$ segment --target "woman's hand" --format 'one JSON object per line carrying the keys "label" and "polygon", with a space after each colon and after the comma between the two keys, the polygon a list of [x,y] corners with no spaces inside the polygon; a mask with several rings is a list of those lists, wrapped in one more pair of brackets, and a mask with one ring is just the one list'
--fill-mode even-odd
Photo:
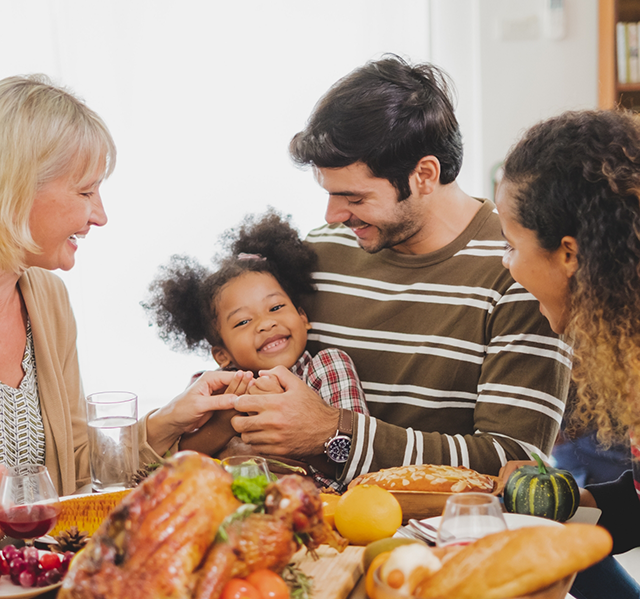
{"label": "woman's hand", "polygon": [[510,476],[514,471],[522,466],[529,465],[536,466],[537,462],[534,460],[529,461],[525,460],[515,460],[509,461],[500,469],[498,476],[506,486],[507,481]]}
{"label": "woman's hand", "polygon": [[173,399],[169,404],[150,414],[147,420],[147,440],[150,446],[161,456],[167,452],[183,433],[196,430],[209,420],[213,411],[233,408],[238,395],[227,392],[230,385],[235,384],[235,390],[245,388],[252,375],[245,382],[245,373],[239,372],[215,371],[206,371],[182,393]]}

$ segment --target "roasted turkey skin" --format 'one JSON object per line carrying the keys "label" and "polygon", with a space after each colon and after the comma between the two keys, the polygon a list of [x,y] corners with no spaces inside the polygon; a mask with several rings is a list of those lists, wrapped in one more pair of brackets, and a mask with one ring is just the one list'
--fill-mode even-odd
{"label": "roasted turkey skin", "polygon": [[209,457],[192,451],[182,451],[166,461],[165,465],[135,489],[117,506],[90,540],[87,546],[74,560],[58,595],[59,599],[108,599],[126,597],[168,599],[189,597],[192,593],[193,575],[211,546],[221,522],[239,507],[240,503],[231,492],[232,476]]}

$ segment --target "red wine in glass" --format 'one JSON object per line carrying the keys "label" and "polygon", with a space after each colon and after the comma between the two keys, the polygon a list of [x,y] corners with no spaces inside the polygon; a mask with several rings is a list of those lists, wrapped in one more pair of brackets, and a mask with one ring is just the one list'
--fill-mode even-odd
{"label": "red wine in glass", "polygon": [[45,535],[53,529],[57,521],[60,511],[59,505],[35,505],[31,506],[16,506],[6,511],[0,508],[0,527],[8,536],[18,539],[33,539]]}
{"label": "red wine in glass", "polygon": [[42,465],[32,464],[24,464],[7,468],[0,479],[0,527],[6,535],[24,540],[26,544],[32,544],[34,539],[48,533],[54,526],[60,512],[60,504],[58,495],[54,487],[46,467]]}

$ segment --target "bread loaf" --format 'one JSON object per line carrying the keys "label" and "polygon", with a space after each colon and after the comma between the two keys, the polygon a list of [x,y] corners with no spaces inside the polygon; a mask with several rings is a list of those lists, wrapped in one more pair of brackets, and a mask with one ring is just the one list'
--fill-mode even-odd
{"label": "bread loaf", "polygon": [[538,526],[505,531],[487,536],[463,548],[443,563],[442,568],[421,583],[415,591],[415,596],[426,599],[506,599],[530,594],[544,588],[569,575],[593,565],[608,555],[612,547],[611,535],[601,527],[585,524],[569,524],[561,527]]}
{"label": "bread loaf", "polygon": [[412,491],[453,493],[464,492],[484,492],[491,493],[494,488],[494,478],[467,468],[442,465],[425,464],[427,465],[414,465],[391,468],[361,475],[356,478],[350,483],[349,488],[355,485],[364,484],[380,486],[391,491]]}

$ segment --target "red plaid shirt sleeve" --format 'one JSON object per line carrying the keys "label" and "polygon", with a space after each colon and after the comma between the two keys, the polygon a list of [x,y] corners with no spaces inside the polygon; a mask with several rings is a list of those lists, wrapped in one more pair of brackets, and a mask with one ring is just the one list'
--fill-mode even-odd
{"label": "red plaid shirt sleeve", "polygon": [[[344,351],[334,348],[328,348],[320,351],[313,359],[307,350],[290,370],[317,392],[320,397],[329,405],[368,415],[369,411],[366,404],[364,391],[351,359]],[[345,491],[345,484],[329,478],[312,468],[315,481],[318,486],[331,487],[340,492]]]}
{"label": "red plaid shirt sleeve", "polygon": [[321,351],[312,358],[309,352],[305,352],[291,370],[317,392],[320,397],[328,404],[334,407],[346,409],[367,415],[369,414],[365,399],[365,395],[351,358],[344,351],[334,348],[329,348]]}

